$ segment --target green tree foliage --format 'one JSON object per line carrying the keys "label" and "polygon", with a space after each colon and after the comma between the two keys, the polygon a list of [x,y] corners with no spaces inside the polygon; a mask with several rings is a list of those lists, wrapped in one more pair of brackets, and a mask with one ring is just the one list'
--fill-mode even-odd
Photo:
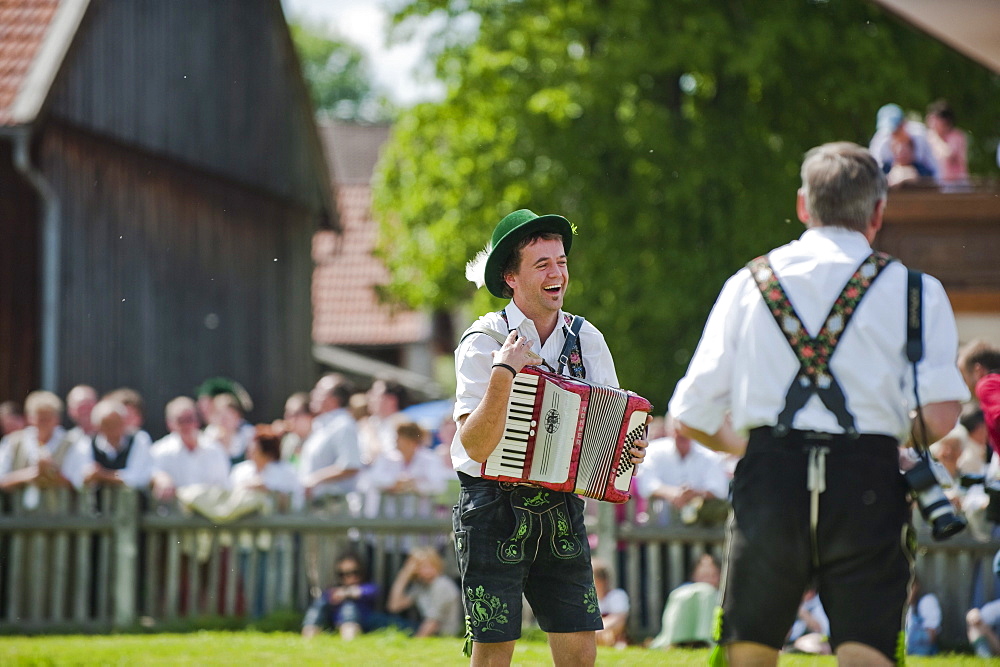
{"label": "green tree foliage", "polygon": [[396,20],[442,12],[468,24],[469,13],[479,16],[479,32],[464,41],[448,39],[450,26],[443,27],[436,70],[450,90],[444,102],[419,105],[399,117],[382,160],[374,204],[384,232],[381,251],[394,277],[389,291],[410,305],[452,309],[470,301],[478,313],[503,305],[464,280],[464,264],[485,244],[496,221],[520,207],[566,215],[580,230],[573,247],[567,310],[583,314],[606,333],[623,385],[647,396],[662,410],[693,351],[709,309],[726,278],[753,257],[800,234],[794,203],[802,154],[812,146],[837,139],[868,144],[878,106],[892,100],[920,114],[933,98],[948,97],[973,139],[972,169],[988,170],[997,77],[861,0],[452,0],[419,0],[402,9]]}
{"label": "green tree foliage", "polygon": [[389,119],[393,113],[391,105],[372,88],[372,79],[365,53],[354,44],[336,36],[329,36],[320,24],[289,23],[290,30],[315,109],[318,114],[343,120],[380,121]]}

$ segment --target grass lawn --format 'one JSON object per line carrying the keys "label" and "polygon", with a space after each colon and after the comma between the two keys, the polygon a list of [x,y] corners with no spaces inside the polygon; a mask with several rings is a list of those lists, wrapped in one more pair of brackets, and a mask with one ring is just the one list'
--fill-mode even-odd
{"label": "grass lawn", "polygon": [[[0,636],[0,665],[247,665],[383,665],[464,665],[469,663],[461,654],[462,641],[458,639],[432,639],[416,640],[397,632],[380,632],[364,636],[353,642],[345,642],[332,635],[325,635],[306,642],[294,633],[241,631],[236,632],[208,631],[185,634],[145,634],[82,636]],[[637,647],[621,650],[599,648],[597,665],[643,666],[648,665],[706,666],[708,650],[653,651]],[[551,658],[546,644],[541,641],[518,641],[514,659],[514,665],[551,665]],[[908,664],[931,667],[984,665],[984,661],[965,654],[941,657],[909,659]],[[781,658],[780,667],[834,666],[835,659],[788,655]]]}

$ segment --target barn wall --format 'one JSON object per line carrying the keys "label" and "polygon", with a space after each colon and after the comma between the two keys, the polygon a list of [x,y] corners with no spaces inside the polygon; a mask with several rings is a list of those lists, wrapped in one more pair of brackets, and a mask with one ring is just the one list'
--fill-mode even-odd
{"label": "barn wall", "polygon": [[244,383],[257,404],[250,420],[267,422],[279,415],[286,395],[308,387],[315,373],[310,357],[310,237],[316,225],[315,215],[285,201],[162,159],[155,159],[65,125],[51,124],[46,131],[40,163],[62,200],[62,249],[59,381],[62,393],[78,382],[92,384],[102,391],[128,385],[140,391],[146,399],[150,431],[163,433],[162,407],[174,396],[190,393],[207,376],[226,375]]}
{"label": "barn wall", "polygon": [[196,166],[200,171],[222,175],[319,208],[329,206],[326,172],[312,116],[312,109],[278,0],[127,0],[92,0],[55,84],[48,110],[52,116],[149,153],[161,155]]}
{"label": "barn wall", "polygon": [[0,401],[15,400],[22,402],[29,391],[37,388],[40,379],[38,362],[39,340],[39,204],[33,189],[13,167],[13,143],[0,140]]}

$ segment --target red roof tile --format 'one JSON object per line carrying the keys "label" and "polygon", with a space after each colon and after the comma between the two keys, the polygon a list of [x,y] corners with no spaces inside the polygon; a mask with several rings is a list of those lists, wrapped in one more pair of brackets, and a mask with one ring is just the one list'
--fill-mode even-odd
{"label": "red roof tile", "polygon": [[313,276],[313,341],[320,344],[341,345],[395,345],[424,341],[430,337],[430,321],[425,314],[391,307],[380,302],[376,292],[377,286],[388,282],[388,270],[372,255],[377,239],[378,229],[371,217],[371,178],[380,148],[388,136],[388,127],[335,123],[319,125],[333,176],[333,185],[343,230],[342,236],[329,231],[318,232],[313,241],[313,258],[316,265]]}
{"label": "red roof tile", "polygon": [[27,74],[59,5],[59,0],[3,0],[0,4],[0,125],[10,125],[12,121],[10,111]]}

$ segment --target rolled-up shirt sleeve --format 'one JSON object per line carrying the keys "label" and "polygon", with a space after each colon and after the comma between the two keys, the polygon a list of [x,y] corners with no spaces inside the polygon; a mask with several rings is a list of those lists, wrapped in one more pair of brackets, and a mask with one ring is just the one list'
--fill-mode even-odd
{"label": "rolled-up shirt sleeve", "polygon": [[727,281],[709,315],[700,341],[684,376],[678,383],[669,404],[670,414],[676,419],[691,427],[710,434],[717,432],[722,425],[730,403],[733,370],[732,355],[726,352],[735,349],[735,338],[738,334],[735,305],[745,290],[750,278],[749,271],[743,269]]}
{"label": "rolled-up shirt sleeve", "polygon": [[456,420],[474,411],[483,400],[489,381],[493,360],[492,351],[499,349],[499,345],[491,337],[484,334],[476,334],[465,339],[456,350],[456,400],[453,415]]}
{"label": "rolled-up shirt sleeve", "polygon": [[[970,394],[957,366],[958,333],[954,317],[946,292],[940,282],[934,277],[923,274],[923,303],[922,314],[924,355],[917,365],[918,392],[921,405],[948,401],[967,401]],[[908,406],[911,410],[916,408],[911,375],[908,379]]]}

